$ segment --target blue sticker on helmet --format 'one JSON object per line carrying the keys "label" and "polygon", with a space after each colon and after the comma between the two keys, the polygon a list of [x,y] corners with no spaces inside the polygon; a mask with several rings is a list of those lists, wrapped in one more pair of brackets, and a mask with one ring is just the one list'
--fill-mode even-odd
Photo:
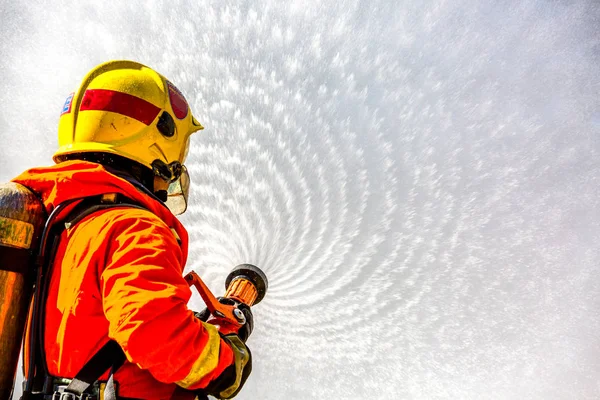
{"label": "blue sticker on helmet", "polygon": [[62,109],[61,115],[68,113],[70,113],[71,109],[71,106],[74,95],[74,93],[71,93],[66,99]]}

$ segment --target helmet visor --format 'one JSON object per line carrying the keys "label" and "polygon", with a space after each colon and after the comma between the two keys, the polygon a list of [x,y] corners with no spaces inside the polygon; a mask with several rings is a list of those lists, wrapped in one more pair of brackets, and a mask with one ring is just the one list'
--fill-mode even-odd
{"label": "helmet visor", "polygon": [[168,193],[166,204],[174,215],[181,215],[186,211],[190,185],[190,178],[186,167],[182,164],[181,169],[181,173],[179,178],[170,183],[167,191]]}

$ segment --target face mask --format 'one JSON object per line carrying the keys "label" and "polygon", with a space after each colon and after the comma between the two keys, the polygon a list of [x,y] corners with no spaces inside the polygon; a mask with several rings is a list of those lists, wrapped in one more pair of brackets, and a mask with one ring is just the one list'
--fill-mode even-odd
{"label": "face mask", "polygon": [[174,215],[181,215],[186,211],[190,184],[190,178],[186,167],[182,165],[182,170],[179,178],[170,183],[167,192],[167,199],[165,203]]}

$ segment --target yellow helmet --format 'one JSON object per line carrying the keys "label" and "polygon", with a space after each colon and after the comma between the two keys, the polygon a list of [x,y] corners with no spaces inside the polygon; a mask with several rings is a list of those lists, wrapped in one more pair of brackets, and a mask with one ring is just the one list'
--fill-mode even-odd
{"label": "yellow helmet", "polygon": [[58,130],[59,148],[52,158],[58,163],[72,154],[98,152],[115,154],[137,162],[154,170],[158,166],[182,165],[187,155],[190,135],[204,128],[193,116],[186,100],[179,90],[163,76],[152,69],[136,61],[108,61],[96,67],[85,77],[79,89],[68,97],[63,107]]}

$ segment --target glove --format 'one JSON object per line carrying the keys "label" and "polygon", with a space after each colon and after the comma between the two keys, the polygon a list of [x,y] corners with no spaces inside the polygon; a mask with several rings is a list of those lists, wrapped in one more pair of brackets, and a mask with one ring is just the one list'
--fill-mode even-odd
{"label": "glove", "polygon": [[[217,297],[218,301],[223,304],[232,305],[236,305],[237,303],[237,308],[241,310],[245,316],[246,320],[245,324],[241,326],[238,330],[237,334],[244,343],[245,343],[253,330],[253,315],[250,307],[243,303],[239,303],[232,299],[221,297]],[[206,308],[200,312],[194,312],[195,316],[202,321],[212,323],[209,319],[211,315],[209,310]],[[213,321],[218,323],[218,320]]]}
{"label": "glove", "polygon": [[251,352],[237,335],[233,334],[222,336],[223,340],[232,348],[234,356],[234,363],[228,367],[201,392],[208,394],[218,399],[230,399],[236,396],[243,386],[250,374],[252,369],[252,359]]}
{"label": "glove", "polygon": [[243,313],[245,317],[246,321],[244,325],[239,328],[238,333],[239,338],[245,343],[249,337],[253,330],[253,314],[249,306],[243,303],[239,303],[238,307]]}

